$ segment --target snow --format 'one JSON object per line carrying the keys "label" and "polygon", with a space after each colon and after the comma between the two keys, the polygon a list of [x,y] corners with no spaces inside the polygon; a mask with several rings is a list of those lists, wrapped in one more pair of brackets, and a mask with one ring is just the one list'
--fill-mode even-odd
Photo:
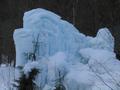
{"label": "snow", "polygon": [[[116,56],[114,52],[112,52],[102,49],[104,50],[99,49],[85,48],[86,49],[82,49],[81,48],[80,53],[83,58],[85,58],[85,61],[87,59],[88,60],[88,64],[96,69],[97,72],[98,70],[98,73],[100,68],[101,70],[101,66],[104,66],[105,68],[109,67],[109,72],[111,69],[115,71],[119,69],[116,69],[119,67],[120,63],[116,58]],[[102,73],[107,71],[103,70],[101,71],[100,72]]]}
{"label": "snow", "polygon": [[67,90],[91,90],[92,88],[92,84],[93,86],[94,80],[93,73],[86,70],[79,71],[75,70],[71,70],[73,71],[70,71],[67,75],[65,79],[65,82]]}
{"label": "snow", "polygon": [[1,64],[1,67],[6,67],[6,64]]}
{"label": "snow", "polygon": [[13,67],[9,67],[5,66],[5,64],[1,66],[0,69],[0,90],[10,90],[11,89],[12,90],[13,89],[12,84],[12,83],[14,80],[14,68]]}
{"label": "snow", "polygon": [[45,90],[54,90],[55,88],[48,85],[44,85],[46,86],[42,89]]}
{"label": "snow", "polygon": [[[88,60],[88,65],[90,67],[90,69],[93,69],[91,70],[97,76],[98,79],[97,80],[96,79],[94,83],[96,84],[93,86],[93,90],[103,90],[104,88],[105,90],[111,90],[110,87],[113,88],[113,90],[119,90],[120,88],[119,86],[116,85],[119,84],[120,81],[119,76],[120,76],[120,70],[118,69],[120,67],[120,62],[117,60],[114,52],[108,51],[103,49],[92,49],[92,48],[85,48],[85,49],[82,49],[80,50],[80,54],[83,56],[83,58],[86,58]],[[104,82],[109,85],[107,86],[103,82]],[[103,79],[101,80],[101,78]],[[109,88],[108,86],[110,86]]]}
{"label": "snow", "polygon": [[[48,63],[48,83],[54,86],[54,85],[56,82],[55,81],[62,77],[64,77],[67,72],[67,68],[68,68],[66,60],[66,56],[65,53],[61,52],[56,53],[54,56],[52,56],[50,57]],[[60,77],[59,75],[60,73]]]}
{"label": "snow", "polygon": [[101,63],[109,62],[111,58],[112,60],[117,58],[116,57],[116,56],[114,52],[112,52],[102,49],[104,50],[100,49],[96,49],[88,48],[84,48],[86,49],[81,49],[80,52],[81,56],[86,59],[88,59],[89,63],[90,65],[90,63],[94,63],[95,61]]}
{"label": "snow", "polygon": [[[104,28],[100,29],[99,30],[96,36],[96,37],[87,36],[81,33],[70,23],[66,21],[61,19],[61,17],[49,11],[44,9],[38,8],[39,9],[34,9],[25,13],[23,19],[23,28],[19,29],[16,29],[14,33],[14,38],[16,50],[16,69],[17,67],[16,74],[15,73],[16,78],[20,78],[17,76],[20,76],[22,71],[27,75],[34,68],[40,69],[40,73],[36,76],[35,82],[38,87],[43,90],[54,90],[56,84],[58,80],[58,79],[62,78],[62,82],[63,84],[66,88],[66,90],[111,90],[112,87],[113,89],[114,90],[119,90],[119,86],[120,78],[119,80],[120,72],[120,63],[116,58],[116,56],[114,52],[114,39],[110,32],[108,28]],[[32,56],[34,52],[36,58],[34,62],[31,58],[31,54]],[[24,68],[22,69],[18,68],[20,67]]]}
{"label": "snow", "polygon": [[35,69],[39,70],[39,63],[35,61],[31,62],[28,62],[27,65],[26,63],[23,69],[25,75],[28,77],[28,74],[32,71],[30,70]]}

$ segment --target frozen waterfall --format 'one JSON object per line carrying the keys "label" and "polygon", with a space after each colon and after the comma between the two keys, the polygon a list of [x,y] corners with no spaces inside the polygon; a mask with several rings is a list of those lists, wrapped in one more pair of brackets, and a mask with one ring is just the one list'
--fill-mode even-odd
{"label": "frozen waterfall", "polygon": [[[63,83],[66,88],[66,90],[111,90],[110,88],[103,84],[95,74],[96,73],[98,73],[100,77],[103,77],[110,86],[110,87],[117,88],[113,84],[108,81],[113,79],[112,78],[110,79],[106,78],[107,74],[105,70],[98,64],[101,63],[105,65],[108,69],[110,64],[111,65],[110,69],[110,73],[114,73],[113,75],[117,77],[117,74],[120,70],[116,69],[120,66],[120,62],[116,59],[114,51],[114,39],[111,34],[108,28],[104,28],[100,29],[99,30],[96,36],[96,37],[87,36],[81,33],[70,23],[64,20],[62,20],[60,16],[56,15],[56,14],[44,9],[38,8],[39,9],[34,9],[25,13],[23,19],[23,28],[19,29],[16,29],[14,33],[14,38],[16,49],[16,69],[17,67],[16,73],[22,74],[21,73],[22,69],[18,68],[20,67],[24,67],[23,71],[28,72],[26,71],[31,69],[28,67],[36,67],[41,69],[42,71],[36,78],[36,85],[37,85],[43,89],[41,90],[54,90],[56,82],[55,82],[59,77],[58,72],[61,72],[61,75],[65,77],[64,78]],[[31,60],[31,56],[34,52],[35,54],[35,60],[33,63]],[[88,65],[94,66],[92,67],[94,71],[91,71],[90,66]],[[18,74],[16,74],[17,79],[18,78]]]}

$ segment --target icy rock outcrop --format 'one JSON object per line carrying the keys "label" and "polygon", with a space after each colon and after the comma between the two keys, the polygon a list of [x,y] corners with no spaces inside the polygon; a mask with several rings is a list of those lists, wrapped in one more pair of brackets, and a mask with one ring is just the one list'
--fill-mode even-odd
{"label": "icy rock outcrop", "polygon": [[[41,72],[36,76],[35,84],[44,90],[55,90],[52,88],[55,88],[56,82],[60,77],[59,76],[59,72],[60,72],[63,79],[63,81],[62,81],[65,86],[67,90],[90,90],[95,89],[97,90],[96,83],[100,83],[101,86],[104,82],[99,81],[95,73],[100,74],[100,77],[104,78],[104,76],[106,76],[106,71],[103,67],[101,70],[101,64],[103,65],[104,63],[105,67],[113,66],[109,70],[111,74],[116,73],[120,71],[116,68],[119,68],[120,64],[116,59],[114,52],[114,39],[111,34],[109,30],[105,28],[100,29],[95,37],[86,36],[78,31],[73,25],[68,22],[61,19],[61,17],[49,11],[43,9],[37,8],[39,9],[34,9],[25,13],[24,15],[23,22],[23,28],[19,29],[16,29],[14,33],[14,38],[16,49],[16,67],[24,67],[23,71],[24,71],[25,74],[30,71],[32,67],[39,68],[40,68]],[[34,58],[38,64],[29,64],[29,61],[31,61],[33,57],[35,57]],[[16,70],[20,73],[21,73],[22,69],[20,69]],[[108,77],[107,79],[105,78],[107,81],[105,82],[109,82]],[[93,70],[90,69],[91,65],[93,68]],[[36,57],[33,56],[34,53]],[[104,88],[103,86],[102,89]]]}

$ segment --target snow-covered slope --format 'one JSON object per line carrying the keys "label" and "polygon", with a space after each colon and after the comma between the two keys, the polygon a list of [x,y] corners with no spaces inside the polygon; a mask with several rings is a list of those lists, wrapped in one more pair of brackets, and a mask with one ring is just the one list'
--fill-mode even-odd
{"label": "snow-covered slope", "polygon": [[[16,67],[19,69],[17,70],[20,74],[22,70],[26,76],[32,68],[35,68],[40,69],[41,72],[36,76],[35,84],[43,90],[54,90],[54,89],[58,80],[61,79],[62,84],[65,86],[66,90],[119,90],[120,84],[119,86],[120,78],[119,80],[120,72],[120,63],[116,58],[114,51],[114,39],[111,34],[107,28],[104,28],[100,29],[95,37],[86,36],[78,31],[73,25],[66,21],[61,19],[61,17],[49,11],[43,9],[37,8],[39,9],[34,9],[25,13],[24,15],[23,22],[23,28],[20,29],[16,29],[14,33],[14,38],[16,49]],[[23,69],[18,68],[23,66]],[[34,59],[36,61],[31,61]]]}

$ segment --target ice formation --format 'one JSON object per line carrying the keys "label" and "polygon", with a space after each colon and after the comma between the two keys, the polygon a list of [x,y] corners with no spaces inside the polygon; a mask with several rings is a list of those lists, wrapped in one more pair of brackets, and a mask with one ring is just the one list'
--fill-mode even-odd
{"label": "ice formation", "polygon": [[[54,90],[54,89],[56,85],[56,81],[60,78],[62,78],[62,82],[66,89],[67,90],[111,90],[111,88],[117,90],[119,90],[119,83],[120,79],[116,79],[120,75],[119,71],[120,63],[116,58],[114,51],[114,39],[111,34],[109,30],[105,28],[100,29],[95,37],[86,36],[78,31],[73,25],[66,21],[61,19],[61,17],[49,11],[39,8],[38,9],[34,9],[25,13],[24,15],[23,22],[23,28],[19,29],[16,29],[14,33],[14,38],[16,49],[16,64],[17,72],[20,74],[22,70],[18,67],[24,67],[23,71],[26,75],[32,68],[40,68],[41,72],[36,76],[35,84],[43,90]],[[31,60],[34,56],[33,57],[34,52],[36,57],[33,59],[37,60],[33,62]],[[103,80],[100,79],[102,78]]]}

